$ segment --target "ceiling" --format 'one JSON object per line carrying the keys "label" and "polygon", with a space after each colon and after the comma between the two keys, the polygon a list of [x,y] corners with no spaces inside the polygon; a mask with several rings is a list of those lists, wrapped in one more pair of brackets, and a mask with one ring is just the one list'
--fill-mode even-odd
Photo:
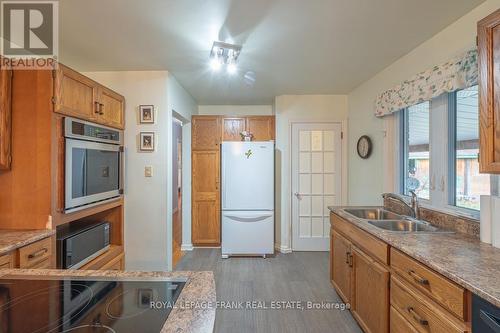
{"label": "ceiling", "polygon": [[[345,94],[484,1],[482,0],[274,0],[219,0],[215,1],[203,0],[65,0],[60,2],[60,61],[81,71],[124,70],[169,70],[200,104],[270,104],[278,94]],[[238,65],[238,74],[230,76],[224,72],[212,73],[208,65],[208,57],[214,40],[229,41],[243,46]],[[242,77],[248,72],[255,73],[255,84],[248,84]]]}

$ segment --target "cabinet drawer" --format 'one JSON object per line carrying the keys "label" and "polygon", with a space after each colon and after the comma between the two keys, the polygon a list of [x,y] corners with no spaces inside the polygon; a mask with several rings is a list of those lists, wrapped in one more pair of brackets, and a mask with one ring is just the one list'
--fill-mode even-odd
{"label": "cabinet drawer", "polygon": [[0,258],[0,269],[5,268],[14,268],[15,264],[14,266],[15,259],[13,253],[7,253],[9,254],[1,255]]}
{"label": "cabinet drawer", "polygon": [[366,232],[353,225],[349,222],[337,215],[332,213],[331,216],[331,220],[333,228],[338,231],[344,235],[350,240],[367,253],[376,259],[385,264],[389,264],[389,246],[384,242],[372,236]]}
{"label": "cabinet drawer", "polygon": [[467,313],[466,290],[453,282],[429,269],[424,265],[391,247],[391,267],[400,275],[413,286],[450,311],[462,320],[467,321]]}
{"label": "cabinet drawer", "polygon": [[123,262],[124,256],[125,255],[121,254],[107,263],[101,267],[101,270],[123,270]]}
{"label": "cabinet drawer", "polygon": [[418,333],[418,331],[399,313],[392,305],[390,308],[390,332],[393,333],[399,333],[403,332],[412,333]]}
{"label": "cabinet drawer", "polygon": [[35,266],[46,259],[50,259],[52,247],[51,242],[51,238],[49,237],[34,243],[26,246],[19,249],[19,268],[35,268]]}
{"label": "cabinet drawer", "polygon": [[391,283],[391,306],[395,308],[418,332],[445,333],[449,333],[468,332],[466,326],[453,316],[440,308],[427,297],[418,291],[405,281],[392,276]]}
{"label": "cabinet drawer", "polygon": [[51,265],[51,261],[50,257],[42,261],[36,263],[32,266],[29,268],[34,269],[48,269],[52,268]]}

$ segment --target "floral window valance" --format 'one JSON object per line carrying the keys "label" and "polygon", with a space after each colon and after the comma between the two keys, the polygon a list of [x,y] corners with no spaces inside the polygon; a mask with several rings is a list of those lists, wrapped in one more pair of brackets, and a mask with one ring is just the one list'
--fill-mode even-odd
{"label": "floral window valance", "polygon": [[473,49],[458,57],[441,65],[436,66],[426,71],[420,73],[391,89],[384,92],[377,97],[375,104],[375,116],[381,117],[398,111],[409,106],[414,105],[429,100],[446,92],[452,92],[459,89],[463,89],[477,84],[478,75],[477,56],[477,50]]}

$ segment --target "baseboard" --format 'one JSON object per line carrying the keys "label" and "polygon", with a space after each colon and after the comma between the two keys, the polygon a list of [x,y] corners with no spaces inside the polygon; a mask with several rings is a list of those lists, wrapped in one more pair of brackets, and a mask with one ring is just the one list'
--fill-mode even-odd
{"label": "baseboard", "polygon": [[181,251],[192,251],[193,249],[193,245],[191,244],[182,244],[181,247]]}
{"label": "baseboard", "polygon": [[278,244],[275,245],[275,250],[281,253],[285,254],[292,253],[292,249],[287,246],[282,246]]}

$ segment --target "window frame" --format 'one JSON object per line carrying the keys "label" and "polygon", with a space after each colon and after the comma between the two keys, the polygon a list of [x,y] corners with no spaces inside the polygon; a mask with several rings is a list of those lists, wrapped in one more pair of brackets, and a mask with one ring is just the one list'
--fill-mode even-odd
{"label": "window frame", "polygon": [[[430,100],[429,113],[430,140],[429,145],[429,169],[430,187],[429,200],[419,198],[422,206],[446,213],[470,218],[479,219],[480,211],[469,208],[456,206],[456,127],[457,123],[456,116],[457,110],[456,99],[457,91],[445,93]],[[397,191],[401,194],[408,197],[405,190],[408,168],[406,159],[408,151],[408,108],[404,108],[398,114],[398,118],[395,123],[397,127],[397,144],[396,167],[397,173],[395,182]],[[490,189],[491,195],[496,195],[500,188],[500,178],[490,174]],[[443,126],[436,126],[434,124],[445,121],[445,140],[433,139],[433,137],[442,138]]]}

